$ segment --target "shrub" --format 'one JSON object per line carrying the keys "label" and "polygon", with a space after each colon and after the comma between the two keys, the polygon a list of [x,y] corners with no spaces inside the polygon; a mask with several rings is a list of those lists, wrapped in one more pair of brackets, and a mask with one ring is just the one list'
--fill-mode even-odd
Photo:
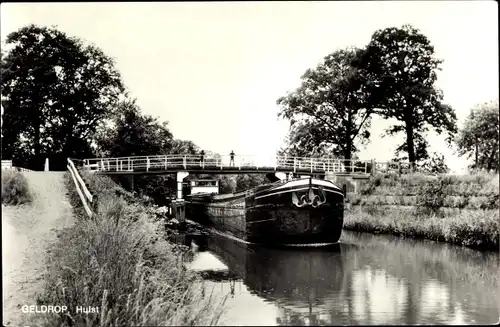
{"label": "shrub", "polygon": [[449,192],[450,184],[450,179],[446,177],[442,177],[434,181],[427,181],[422,184],[418,187],[417,201],[417,205],[424,209],[428,209],[434,212],[437,212],[444,205],[446,196]]}
{"label": "shrub", "polygon": [[366,182],[361,184],[359,191],[361,195],[368,195],[373,194],[377,186],[378,188],[382,183],[383,175],[379,174],[375,174],[377,175],[370,177],[370,179]]}
{"label": "shrub", "polygon": [[15,170],[6,170],[2,172],[1,180],[2,184],[2,203],[9,205],[18,205],[31,202],[33,198],[29,188],[28,182],[26,178],[22,173]]}

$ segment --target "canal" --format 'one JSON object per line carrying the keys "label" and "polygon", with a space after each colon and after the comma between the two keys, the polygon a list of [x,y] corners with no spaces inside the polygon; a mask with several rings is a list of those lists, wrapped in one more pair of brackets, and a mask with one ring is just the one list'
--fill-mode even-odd
{"label": "canal", "polygon": [[394,237],[344,231],[339,245],[326,249],[273,249],[251,246],[217,235],[210,236],[198,245],[193,245],[185,263],[190,269],[202,272],[206,289],[216,295],[227,296],[224,312],[218,325],[329,325],[414,324],[486,324],[499,322],[499,253],[486,253],[451,245],[426,241],[407,240]]}

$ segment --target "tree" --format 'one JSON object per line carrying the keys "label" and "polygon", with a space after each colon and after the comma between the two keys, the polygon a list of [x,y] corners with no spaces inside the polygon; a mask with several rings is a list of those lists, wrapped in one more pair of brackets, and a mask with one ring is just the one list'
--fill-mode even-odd
{"label": "tree", "polygon": [[236,175],[236,187],[235,191],[238,192],[250,189],[264,184],[268,182],[269,182],[264,174],[240,174]]}
{"label": "tree", "polygon": [[[425,137],[422,133],[414,133],[413,136],[413,149],[415,156],[417,162],[421,162],[426,160],[430,158],[427,150],[429,145]],[[409,159],[408,155],[409,151],[408,146],[408,142],[404,142],[397,147],[394,152],[395,157],[395,161],[408,161]]]}
{"label": "tree", "polygon": [[342,152],[339,149],[339,147],[333,146],[322,138],[326,133],[322,128],[310,120],[302,120],[296,122],[290,126],[290,129],[286,139],[285,147],[278,151],[278,155],[282,156],[286,155],[296,157],[323,157],[331,155],[334,155],[335,157],[342,156]]}
{"label": "tree", "polygon": [[419,165],[419,169],[420,171],[432,174],[445,174],[449,172],[450,170],[448,166],[446,165],[444,155],[442,154],[437,153],[433,153],[433,154],[429,156],[429,158],[425,160]]}
{"label": "tree", "polygon": [[8,35],[6,43],[12,47],[1,59],[1,70],[2,104],[4,108],[2,135],[2,157],[11,157],[21,165],[37,169],[42,168],[43,158],[47,156],[65,159],[53,164],[61,164],[61,169],[66,167],[65,157],[80,157],[89,155],[92,151],[90,143],[99,121],[105,117],[115,105],[124,88],[119,74],[114,67],[114,61],[93,45],[84,46],[79,39],[70,37],[54,28],[41,27],[30,25]]}
{"label": "tree", "polygon": [[314,69],[308,69],[301,78],[302,82],[301,86],[293,92],[276,100],[281,107],[280,116],[291,120],[290,145],[295,147],[295,153],[305,154],[319,148],[323,150],[328,149],[335,155],[341,155],[348,161],[357,150],[355,143],[357,139],[363,143],[367,141],[369,137],[370,116],[372,112],[371,108],[366,105],[366,93],[364,89],[365,82],[363,77],[352,63],[357,61],[361,51],[357,49],[345,49],[336,51],[329,55]]}
{"label": "tree", "polygon": [[474,161],[470,168],[477,169],[483,169],[499,171],[499,109],[498,98],[494,101],[486,102],[475,106],[470,112],[465,122],[456,139],[456,144],[459,156],[465,156],[468,158],[474,157]]}
{"label": "tree", "polygon": [[193,142],[188,140],[184,140],[174,139],[171,146],[170,153],[173,154],[182,154],[193,155],[199,153],[200,151],[199,147]]}
{"label": "tree", "polygon": [[[135,100],[127,99],[120,103],[115,113],[110,125],[105,127],[100,131],[97,143],[101,155],[110,157],[133,156],[142,156],[168,154],[172,150],[174,143],[173,137],[167,126],[168,122],[159,122],[157,118],[142,113]],[[176,143],[177,147],[181,143]]]}
{"label": "tree", "polygon": [[[377,113],[386,119],[394,118],[402,123],[390,127],[386,132],[388,136],[402,132],[406,133],[406,145],[400,146],[397,151],[407,151],[409,160],[414,168],[417,161],[428,158],[427,147],[423,135],[432,126],[439,135],[445,130],[448,134],[447,141],[450,142],[457,129],[455,111],[449,106],[442,103],[443,93],[433,85],[438,77],[436,73],[442,61],[435,58],[434,49],[427,37],[410,25],[405,25],[400,28],[392,27],[376,31],[373,35],[365,50],[354,64],[366,78],[366,88],[371,107],[377,108]],[[416,152],[416,145],[420,146]]]}
{"label": "tree", "polygon": [[[168,128],[168,123],[158,121],[158,119],[142,113],[141,108],[137,105],[136,100],[124,99],[115,110],[113,115],[108,125],[101,128],[96,141],[99,155],[106,157],[150,156],[168,154],[172,152],[185,151],[190,151],[196,147],[192,142],[186,141],[174,140],[172,134]],[[170,196],[175,195],[176,185],[176,180],[174,175],[145,175],[134,178],[134,189],[141,195],[145,195],[153,199],[154,203],[158,205],[168,205]]]}

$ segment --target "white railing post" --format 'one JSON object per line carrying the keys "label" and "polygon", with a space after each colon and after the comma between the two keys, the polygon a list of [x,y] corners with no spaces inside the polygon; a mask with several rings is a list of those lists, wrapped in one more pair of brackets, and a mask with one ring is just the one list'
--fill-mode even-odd
{"label": "white railing post", "polygon": [[367,174],[367,163],[365,160],[365,167],[364,171],[366,171],[363,173]]}
{"label": "white railing post", "polygon": [[118,171],[118,159],[115,159],[115,170]]}
{"label": "white railing post", "polygon": [[351,170],[351,174],[354,173],[354,165],[352,159],[350,160]]}
{"label": "white railing post", "polygon": [[131,171],[132,170],[131,165],[131,159],[129,156],[128,161],[128,171]]}
{"label": "white railing post", "polygon": [[296,171],[297,163],[297,159],[298,158],[294,157],[294,167],[293,165],[294,174]]}
{"label": "white railing post", "polygon": [[146,157],[146,171],[149,171],[150,164],[149,157]]}
{"label": "white railing post", "polygon": [[165,154],[165,171],[167,168],[167,157]]}
{"label": "white railing post", "polygon": [[183,159],[183,163],[184,169],[186,169],[186,165],[187,167],[186,162],[186,155],[184,155]]}
{"label": "white railing post", "polygon": [[110,162],[111,161],[107,160],[107,169],[109,172],[110,168]]}
{"label": "white railing post", "polygon": [[311,172],[313,172],[313,158],[310,158],[310,162]]}

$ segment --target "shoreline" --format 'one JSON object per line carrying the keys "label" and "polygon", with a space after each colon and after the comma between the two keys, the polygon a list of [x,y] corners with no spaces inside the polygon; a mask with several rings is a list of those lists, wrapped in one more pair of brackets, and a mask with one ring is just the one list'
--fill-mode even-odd
{"label": "shoreline", "polygon": [[500,252],[499,242],[500,226],[498,210],[464,210],[460,213],[450,212],[438,215],[419,212],[419,207],[406,207],[402,210],[397,208],[388,209],[387,206],[353,206],[345,212],[343,230],[375,234],[380,234],[396,236],[411,239],[424,239],[432,241],[442,242],[484,251]]}
{"label": "shoreline", "polygon": [[343,229],[376,234],[386,234],[408,238],[423,239],[454,244],[484,251],[499,252],[500,219],[499,206],[499,175],[485,172],[479,172],[466,175],[452,175],[430,176],[417,173],[408,175],[384,174],[377,174],[361,184],[357,193],[347,194]]}

